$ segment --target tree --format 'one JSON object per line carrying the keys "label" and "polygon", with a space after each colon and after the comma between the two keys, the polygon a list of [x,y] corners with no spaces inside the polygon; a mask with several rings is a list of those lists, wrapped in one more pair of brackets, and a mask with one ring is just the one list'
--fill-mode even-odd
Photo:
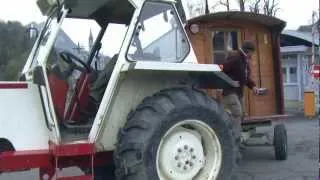
{"label": "tree", "polygon": [[243,12],[245,11],[245,2],[247,1],[243,0],[238,0],[239,5],[240,7],[240,11]]}
{"label": "tree", "polygon": [[264,14],[270,16],[276,16],[277,11],[279,10],[278,5],[280,5],[276,2],[274,1],[276,0],[264,0],[264,7],[263,5]]}
{"label": "tree", "polygon": [[279,9],[278,7],[279,5],[278,1],[272,0],[254,0],[250,2],[249,8],[250,12],[257,13],[263,12],[263,14],[270,16],[275,16]]}
{"label": "tree", "polygon": [[261,0],[254,0],[256,1],[252,2],[251,3],[249,6],[250,13],[251,12],[258,14],[260,12],[260,8]]}
{"label": "tree", "polygon": [[205,14],[209,14],[210,13],[209,9],[208,0],[205,0]]}
{"label": "tree", "polygon": [[7,80],[17,80],[18,74],[26,60],[32,45],[32,43],[26,33],[27,28],[23,26],[18,22],[11,22],[13,21],[6,22],[0,21],[0,81]]}
{"label": "tree", "polygon": [[204,4],[201,2],[193,3],[195,2],[188,1],[187,4],[187,8],[189,12],[189,16],[192,18],[193,17],[199,16],[205,14],[205,4]]}
{"label": "tree", "polygon": [[219,4],[226,7],[227,11],[230,11],[230,4],[229,0],[219,0]]}

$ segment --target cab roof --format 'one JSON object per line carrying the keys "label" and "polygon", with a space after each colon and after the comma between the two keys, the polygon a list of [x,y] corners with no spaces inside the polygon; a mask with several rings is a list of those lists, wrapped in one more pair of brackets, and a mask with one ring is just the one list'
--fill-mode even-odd
{"label": "cab roof", "polygon": [[134,7],[132,5],[129,1],[130,0],[64,0],[65,7],[72,10],[71,11],[67,17],[72,18],[90,19],[94,19],[98,21],[99,22],[107,22],[123,24],[129,24],[130,21],[134,11]]}

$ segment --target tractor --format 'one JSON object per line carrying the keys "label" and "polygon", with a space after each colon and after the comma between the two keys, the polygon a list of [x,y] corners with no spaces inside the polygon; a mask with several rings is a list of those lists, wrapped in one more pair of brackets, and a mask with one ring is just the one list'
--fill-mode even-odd
{"label": "tractor", "polygon": [[[170,0],[38,0],[37,4],[41,11],[47,18],[36,40],[17,82],[0,82],[0,173],[20,171],[39,168],[39,179],[69,179],[166,180],[186,180],[190,179],[203,180],[219,179],[226,180],[230,178],[239,158],[239,139],[230,114],[225,111],[223,105],[207,95],[204,89],[210,88],[223,89],[235,87],[239,85],[223,73],[218,65],[199,64],[184,28],[181,12],[181,3]],[[101,29],[90,50],[86,60],[67,50],[62,50],[56,53],[53,49],[63,21],[69,18],[94,20]],[[94,59],[99,51],[106,31],[109,24],[121,24],[127,27],[124,38],[120,41],[121,45],[120,51],[107,62],[104,68],[99,70],[93,65]],[[60,171],[68,167],[79,167],[84,174],[67,177]],[[75,81],[69,81],[74,71],[79,74]]]}

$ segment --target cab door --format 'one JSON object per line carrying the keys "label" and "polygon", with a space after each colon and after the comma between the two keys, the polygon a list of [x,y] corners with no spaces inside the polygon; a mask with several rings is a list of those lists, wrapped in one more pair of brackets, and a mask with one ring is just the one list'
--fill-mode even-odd
{"label": "cab door", "polygon": [[52,50],[57,37],[60,30],[63,19],[65,18],[68,12],[67,10],[62,8],[61,11],[61,15],[58,19],[56,16],[60,14],[53,11],[46,21],[40,33],[30,54],[26,64],[23,70],[24,75],[26,80],[37,84],[39,88],[39,92],[41,99],[42,106],[49,135],[49,139],[52,143],[59,144],[61,141],[59,126],[53,102],[52,95],[48,78],[48,74],[47,69],[48,58]]}

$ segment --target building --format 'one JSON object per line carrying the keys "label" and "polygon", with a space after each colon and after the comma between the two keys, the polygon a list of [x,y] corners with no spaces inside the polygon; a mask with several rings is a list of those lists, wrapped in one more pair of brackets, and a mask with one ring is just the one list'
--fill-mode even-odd
{"label": "building", "polygon": [[302,26],[297,30],[284,30],[281,35],[281,61],[283,81],[285,104],[286,108],[289,109],[302,110],[303,106],[303,102],[304,92],[312,89],[312,79],[310,71],[312,60],[314,57],[314,62],[318,64],[319,62],[318,53],[319,37],[317,33],[312,34],[312,30],[311,26]]}

